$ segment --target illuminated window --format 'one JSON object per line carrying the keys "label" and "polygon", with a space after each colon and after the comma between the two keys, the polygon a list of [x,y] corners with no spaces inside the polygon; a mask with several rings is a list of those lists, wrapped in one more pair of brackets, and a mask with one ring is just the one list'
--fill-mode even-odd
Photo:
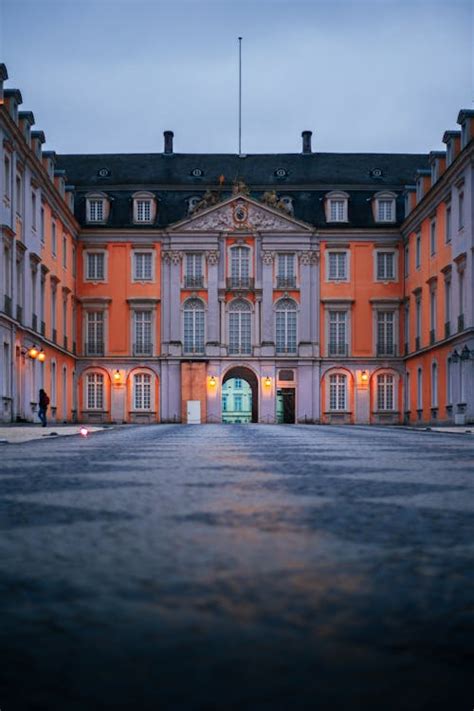
{"label": "illuminated window", "polygon": [[377,409],[381,411],[390,411],[394,410],[394,376],[389,374],[379,374],[377,377]]}
{"label": "illuminated window", "polygon": [[136,373],[133,377],[133,401],[135,410],[151,410],[152,400],[152,392],[151,394],[152,382],[151,375],[144,373]]}
{"label": "illuminated window", "polygon": [[345,374],[338,373],[329,375],[329,409],[333,411],[346,411],[347,393],[347,377]]}
{"label": "illuminated window", "polygon": [[97,373],[89,373],[86,377],[86,408],[89,410],[104,410],[104,378],[103,374]]}

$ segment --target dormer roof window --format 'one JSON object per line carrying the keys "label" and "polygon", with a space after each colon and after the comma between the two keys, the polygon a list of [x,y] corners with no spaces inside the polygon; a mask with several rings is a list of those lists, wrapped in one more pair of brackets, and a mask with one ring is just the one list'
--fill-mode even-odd
{"label": "dormer roof window", "polygon": [[396,221],[396,193],[385,191],[376,194],[374,197],[374,218],[376,222],[392,223]]}
{"label": "dormer roof window", "polygon": [[91,193],[86,196],[86,219],[88,223],[105,223],[108,218],[110,206],[110,201],[104,193]]}
{"label": "dormer roof window", "polygon": [[348,205],[349,195],[342,191],[334,191],[327,194],[325,200],[326,222],[348,222]]}
{"label": "dormer roof window", "polygon": [[146,192],[138,192],[133,195],[133,219],[135,223],[144,224],[149,224],[155,221],[156,213],[156,198],[152,193]]}

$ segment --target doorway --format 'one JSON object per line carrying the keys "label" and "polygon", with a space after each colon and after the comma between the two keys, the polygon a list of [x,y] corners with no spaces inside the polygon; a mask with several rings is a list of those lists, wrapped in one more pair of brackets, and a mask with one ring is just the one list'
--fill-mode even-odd
{"label": "doorway", "polygon": [[281,388],[277,390],[277,424],[295,424],[295,388]]}
{"label": "doorway", "polygon": [[222,386],[222,422],[227,424],[254,423],[258,422],[258,380],[254,373],[248,368],[241,366],[237,366],[229,370],[224,376]]}

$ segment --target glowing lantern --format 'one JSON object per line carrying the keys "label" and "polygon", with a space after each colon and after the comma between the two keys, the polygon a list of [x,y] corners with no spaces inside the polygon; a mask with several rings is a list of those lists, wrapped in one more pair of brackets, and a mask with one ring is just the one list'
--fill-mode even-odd
{"label": "glowing lantern", "polygon": [[38,349],[37,349],[36,345],[33,345],[28,351],[28,356],[33,359],[35,359],[38,357],[39,353]]}
{"label": "glowing lantern", "polygon": [[46,355],[42,349],[38,354],[37,357],[38,361],[43,362],[45,361],[46,357]]}

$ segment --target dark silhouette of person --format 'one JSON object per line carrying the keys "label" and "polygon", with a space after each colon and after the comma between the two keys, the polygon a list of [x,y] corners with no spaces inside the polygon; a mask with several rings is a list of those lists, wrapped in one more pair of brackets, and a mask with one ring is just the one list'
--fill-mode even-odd
{"label": "dark silhouette of person", "polygon": [[46,417],[47,410],[50,400],[44,389],[39,389],[39,403],[38,416],[42,423],[42,426],[45,427],[47,426],[47,415]]}

